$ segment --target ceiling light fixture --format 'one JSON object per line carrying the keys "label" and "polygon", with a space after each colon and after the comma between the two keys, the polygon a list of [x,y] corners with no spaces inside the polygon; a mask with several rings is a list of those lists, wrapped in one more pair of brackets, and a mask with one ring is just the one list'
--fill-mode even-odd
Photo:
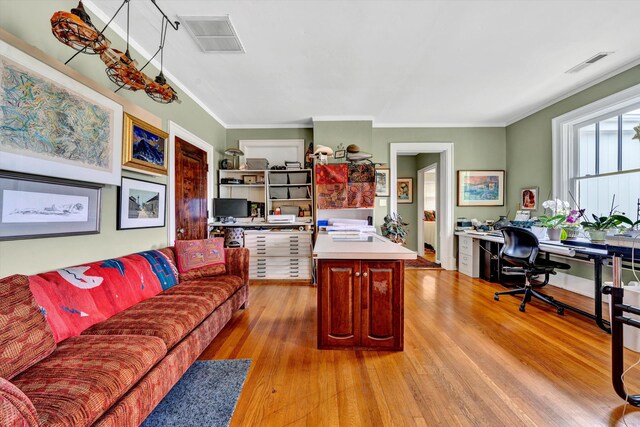
{"label": "ceiling light fixture", "polygon": [[110,46],[111,42],[93,25],[89,16],[86,12],[81,0],[76,8],[71,9],[71,12],[61,11],[55,12],[50,19],[53,35],[62,43],[80,52],[91,54],[99,54]]}
{"label": "ceiling light fixture", "polygon": [[[161,8],[156,4],[156,0],[150,0],[162,15],[161,30],[161,43],[159,48],[143,67],[138,70],[136,61],[132,59],[129,50],[130,18],[130,0],[123,0],[123,2],[101,31],[98,31],[87,14],[81,0],[76,8],[72,9],[71,13],[62,11],[55,12],[51,18],[52,31],[56,39],[78,51],[64,63],[68,63],[80,53],[98,54],[107,67],[105,71],[109,79],[119,86],[116,92],[122,89],[135,91],[143,89],[156,102],[168,104],[179,99],[176,92],[166,81],[163,74],[163,53],[167,30],[169,25],[177,32],[179,25],[178,21],[171,22]],[[127,5],[126,49],[124,53],[116,49],[110,47],[111,43],[103,34],[108,27],[125,5]],[[156,57],[161,52],[161,59],[160,74],[153,80],[141,71]]]}

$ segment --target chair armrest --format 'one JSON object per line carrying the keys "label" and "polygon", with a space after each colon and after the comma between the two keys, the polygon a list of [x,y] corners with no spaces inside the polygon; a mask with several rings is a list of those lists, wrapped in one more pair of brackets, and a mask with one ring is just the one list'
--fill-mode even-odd
{"label": "chair armrest", "polygon": [[248,286],[249,278],[249,263],[250,251],[246,248],[225,248],[226,266],[226,270],[227,274],[234,275],[241,277],[243,284]]}
{"label": "chair armrest", "polygon": [[32,403],[29,399],[23,392],[10,382],[4,378],[0,378],[0,421],[3,426],[15,426],[38,427],[39,423],[35,409]]}

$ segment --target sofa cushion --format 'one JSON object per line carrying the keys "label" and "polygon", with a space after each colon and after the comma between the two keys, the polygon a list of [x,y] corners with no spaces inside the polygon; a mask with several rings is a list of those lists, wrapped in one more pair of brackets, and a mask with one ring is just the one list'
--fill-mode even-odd
{"label": "sofa cushion", "polygon": [[83,334],[90,335],[141,335],[159,337],[165,342],[167,348],[170,349],[207,317],[217,307],[216,302],[206,297],[194,295],[171,295],[163,293],[155,297],[141,302],[101,323],[95,325],[84,331]]}
{"label": "sofa cushion", "polygon": [[35,427],[39,426],[36,410],[31,402],[24,393],[11,383],[4,378],[0,378],[0,426],[25,427]]}
{"label": "sofa cushion", "polygon": [[48,357],[14,378],[13,383],[34,403],[41,425],[59,425],[79,427],[91,425],[127,391],[141,379],[166,353],[166,347],[160,339],[150,337],[121,335],[123,336],[80,336],[70,338],[60,343],[55,351]]}
{"label": "sofa cushion", "polygon": [[192,269],[185,273],[179,274],[180,282],[200,279],[208,277],[212,277],[225,274],[226,272],[226,264],[215,264]]}
{"label": "sofa cushion", "polygon": [[224,265],[225,261],[224,238],[209,238],[211,239],[193,240],[177,240],[175,246],[176,256],[178,263],[178,271],[183,274],[195,268],[220,264]]}
{"label": "sofa cushion", "polygon": [[243,284],[241,279],[237,276],[222,275],[211,278],[181,282],[181,284],[161,293],[162,296],[174,295],[193,296],[200,296],[205,297],[213,303],[215,307],[218,307],[234,294]]}
{"label": "sofa cushion", "polygon": [[79,266],[63,268],[58,270],[30,276],[30,287],[38,304],[42,307],[47,320],[53,332],[55,340],[59,342],[71,336],[75,336],[91,325],[98,323],[135,304],[151,297],[178,282],[169,265],[170,261],[165,256],[157,251],[148,251],[119,258],[95,262]]}
{"label": "sofa cushion", "polygon": [[47,356],[53,352],[56,345],[50,328],[36,303],[30,290],[28,277],[21,275],[13,275],[0,280],[0,377],[10,379]]}

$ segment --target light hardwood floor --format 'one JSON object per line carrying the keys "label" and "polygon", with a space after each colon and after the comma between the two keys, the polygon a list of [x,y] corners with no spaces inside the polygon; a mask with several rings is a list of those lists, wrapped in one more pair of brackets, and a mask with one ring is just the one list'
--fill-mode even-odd
{"label": "light hardwood floor", "polygon": [[[553,310],[535,302],[528,305],[526,313],[518,312],[519,299],[506,297],[494,302],[492,295],[501,286],[442,270],[405,270],[405,350],[401,352],[333,351],[316,349],[316,288],[304,285],[252,283],[249,309],[237,314],[203,354],[201,359],[224,359],[251,358],[253,362],[232,420],[231,426],[385,426],[390,425],[443,426],[593,426],[622,425],[623,400],[616,395],[611,385],[609,335],[597,328],[594,323],[571,313],[559,317]],[[555,296],[592,308],[593,301],[555,289]],[[629,374],[628,384],[632,393],[640,393],[640,365]],[[640,410],[627,406],[626,421],[629,426],[640,426]],[[627,363],[636,362],[640,354],[627,351]]]}

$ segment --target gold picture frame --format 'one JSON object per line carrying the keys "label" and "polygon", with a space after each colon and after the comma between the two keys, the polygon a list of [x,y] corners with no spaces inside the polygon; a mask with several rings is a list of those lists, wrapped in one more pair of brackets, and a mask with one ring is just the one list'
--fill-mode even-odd
{"label": "gold picture frame", "polygon": [[122,160],[123,168],[153,175],[167,175],[168,171],[168,145],[167,143],[169,134],[127,113],[124,113],[123,147],[122,154]]}

